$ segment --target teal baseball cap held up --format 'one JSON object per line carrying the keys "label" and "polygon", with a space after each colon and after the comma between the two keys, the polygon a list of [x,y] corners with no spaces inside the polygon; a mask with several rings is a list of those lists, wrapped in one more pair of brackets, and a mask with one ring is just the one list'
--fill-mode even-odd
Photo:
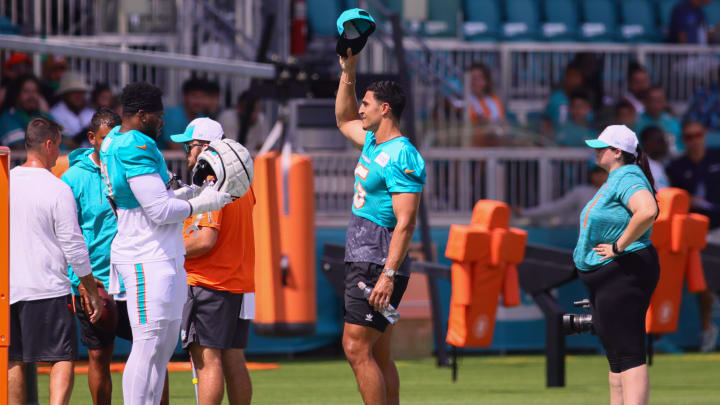
{"label": "teal baseball cap held up", "polygon": [[337,43],[336,50],[337,54],[341,56],[347,56],[347,49],[350,48],[353,55],[358,54],[364,47],[369,36],[375,31],[376,25],[375,21],[369,13],[363,9],[355,8],[343,12],[337,20],[337,28],[340,36]]}

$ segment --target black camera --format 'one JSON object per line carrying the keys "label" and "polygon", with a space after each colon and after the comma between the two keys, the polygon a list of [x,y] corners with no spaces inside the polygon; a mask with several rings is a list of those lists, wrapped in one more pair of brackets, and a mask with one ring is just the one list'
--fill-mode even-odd
{"label": "black camera", "polygon": [[[591,314],[563,314],[563,332],[567,335],[586,333],[595,333],[593,326]],[[588,299],[573,302],[573,306],[586,309],[590,308],[590,303]]]}

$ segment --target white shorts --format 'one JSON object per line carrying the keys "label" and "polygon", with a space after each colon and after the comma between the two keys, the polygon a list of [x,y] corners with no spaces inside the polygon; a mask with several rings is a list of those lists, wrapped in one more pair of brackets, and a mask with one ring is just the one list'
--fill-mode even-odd
{"label": "white shorts", "polygon": [[127,301],[128,314],[131,326],[136,326],[146,324],[151,321],[166,320],[172,321],[181,319],[183,306],[187,295],[187,282],[183,256],[169,260],[145,263],[129,264],[113,264],[114,268],[119,274],[125,284]]}

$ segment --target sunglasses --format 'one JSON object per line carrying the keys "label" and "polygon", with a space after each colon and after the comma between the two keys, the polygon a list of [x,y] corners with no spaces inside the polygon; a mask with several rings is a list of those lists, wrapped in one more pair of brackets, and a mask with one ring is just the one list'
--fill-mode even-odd
{"label": "sunglasses", "polygon": [[189,153],[192,148],[197,147],[201,147],[205,145],[205,144],[198,142],[194,142],[196,143],[184,143],[183,146],[185,152],[188,153]]}
{"label": "sunglasses", "polygon": [[683,134],[682,137],[685,140],[691,140],[701,138],[705,135],[704,134],[702,131],[697,131],[693,132],[688,132]]}

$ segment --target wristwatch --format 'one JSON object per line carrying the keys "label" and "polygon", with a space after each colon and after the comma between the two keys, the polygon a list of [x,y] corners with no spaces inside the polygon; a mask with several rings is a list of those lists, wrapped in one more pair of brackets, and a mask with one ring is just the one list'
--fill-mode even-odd
{"label": "wristwatch", "polygon": [[620,251],[617,246],[617,241],[614,241],[612,245],[612,250],[615,255],[619,255],[620,254],[624,252],[622,251]]}
{"label": "wristwatch", "polygon": [[387,268],[382,271],[382,274],[390,278],[392,278],[396,275],[397,271],[389,268]]}

